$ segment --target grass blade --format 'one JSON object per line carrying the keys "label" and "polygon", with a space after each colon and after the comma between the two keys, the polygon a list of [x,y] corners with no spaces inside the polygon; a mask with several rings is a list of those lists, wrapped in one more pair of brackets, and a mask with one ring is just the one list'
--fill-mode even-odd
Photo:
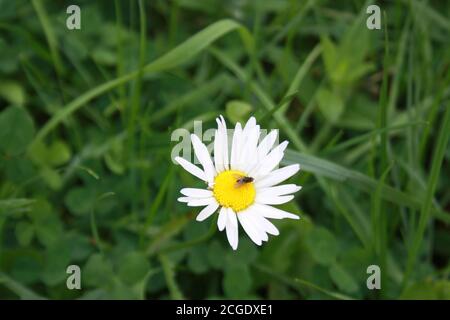
{"label": "grass blade", "polygon": [[[342,182],[351,182],[352,185],[366,192],[371,193],[375,192],[378,185],[378,181],[362,173],[345,167],[324,159],[314,156],[290,150],[287,150],[285,157],[282,163],[286,165],[296,163],[300,163],[302,170],[315,174],[333,179]],[[414,196],[387,185],[383,184],[381,188],[381,194],[382,198],[399,205],[408,206],[414,208],[420,208],[422,204],[421,200]],[[450,221],[450,217],[447,217],[448,214],[442,212],[435,217],[448,223]]]}
{"label": "grass blade", "polygon": [[37,294],[31,290],[2,272],[0,272],[0,284],[2,284],[21,298],[19,299],[28,300],[45,300],[46,298],[41,296]]}
{"label": "grass blade", "polygon": [[408,261],[404,281],[404,288],[408,284],[409,278],[413,269],[419,254],[420,248],[424,235],[426,227],[429,222],[432,210],[432,202],[440,174],[440,172],[443,162],[446,149],[450,136],[450,103],[448,103],[445,112],[440,131],[436,144],[432,160],[431,169],[427,185],[425,198],[422,205],[420,213],[419,223],[414,235],[413,242],[408,254]]}
{"label": "grass blade", "polygon": [[[143,69],[144,74],[164,71],[181,65],[189,60],[205,49],[212,43],[221,37],[234,30],[239,30],[247,47],[251,48],[251,41],[249,40],[248,31],[238,23],[232,20],[225,19],[217,22],[204,29],[158,59],[146,65]],[[29,150],[39,141],[41,140],[55,128],[65,119],[82,107],[92,99],[102,94],[135,78],[139,75],[139,71],[135,71],[121,77],[111,80],[96,87],[83,94],[61,108],[39,131],[30,145]]]}
{"label": "grass blade", "polygon": [[167,257],[166,255],[162,254],[159,255],[159,260],[162,266],[167,286],[169,290],[171,298],[174,300],[181,300],[183,299],[183,295],[177,284],[175,279],[175,275],[173,270],[173,266],[171,262]]}

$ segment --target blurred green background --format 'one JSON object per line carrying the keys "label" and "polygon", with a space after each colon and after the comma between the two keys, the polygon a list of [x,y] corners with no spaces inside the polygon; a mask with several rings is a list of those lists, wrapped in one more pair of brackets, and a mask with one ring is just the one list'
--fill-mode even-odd
{"label": "blurred green background", "polygon": [[[450,299],[450,165],[450,113],[449,109],[450,81],[450,2],[413,0],[395,1],[198,0],[94,1],[56,1],[0,0],[0,298],[99,299],[239,298],[260,299],[384,299],[413,298]],[[193,120],[203,120],[203,130],[216,126],[214,118],[223,113],[230,127],[252,115],[267,129],[279,129],[281,138],[291,141],[283,164],[300,163],[303,170],[290,180],[303,186],[294,201],[281,208],[301,215],[301,221],[275,221],[282,234],[258,248],[242,232],[238,252],[231,251],[224,234],[217,231],[213,218],[198,224],[194,218],[198,210],[176,202],[181,187],[203,185],[171,161],[172,132],[179,127],[193,131]],[[376,2],[382,9],[381,30],[368,30],[366,7]],[[66,29],[67,7],[73,3],[81,7],[81,30]],[[373,263],[381,267],[381,290],[366,289],[367,267]],[[82,290],[68,290],[66,269],[70,264],[80,265]]]}

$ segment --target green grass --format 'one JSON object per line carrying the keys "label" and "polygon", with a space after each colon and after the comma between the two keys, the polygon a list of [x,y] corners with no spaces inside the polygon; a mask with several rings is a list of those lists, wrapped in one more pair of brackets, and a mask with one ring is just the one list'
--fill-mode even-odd
{"label": "green grass", "polygon": [[[449,299],[450,215],[450,48],[448,41],[450,6],[447,2],[413,0],[382,3],[382,30],[366,29],[366,1],[286,1],[145,0],[104,2],[80,1],[82,30],[67,30],[65,25],[67,1],[32,0],[0,1],[0,299],[119,299],[216,299]],[[228,245],[225,234],[217,231],[217,216],[200,223],[194,221],[198,210],[177,202],[180,188],[204,186],[170,160],[172,150],[179,141],[170,141],[175,129],[197,130],[193,122],[201,120],[203,132],[216,126],[215,117],[224,114],[229,128],[253,115],[264,129],[278,129],[282,138],[290,143],[281,165],[300,163],[302,170],[289,181],[304,186],[292,202],[281,207],[302,216],[299,221],[274,221],[281,233],[259,248],[240,231],[239,249],[235,252]],[[81,266],[83,290],[66,290],[66,267],[72,264]],[[381,266],[382,290],[373,291],[366,289],[367,267],[374,264]]]}

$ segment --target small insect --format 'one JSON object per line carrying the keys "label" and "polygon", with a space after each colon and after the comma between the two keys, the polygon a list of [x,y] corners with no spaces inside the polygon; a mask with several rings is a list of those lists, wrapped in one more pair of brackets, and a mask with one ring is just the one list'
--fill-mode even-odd
{"label": "small insect", "polygon": [[235,188],[237,188],[245,184],[250,183],[254,181],[254,178],[246,176],[244,176],[236,175],[237,180],[236,181]]}

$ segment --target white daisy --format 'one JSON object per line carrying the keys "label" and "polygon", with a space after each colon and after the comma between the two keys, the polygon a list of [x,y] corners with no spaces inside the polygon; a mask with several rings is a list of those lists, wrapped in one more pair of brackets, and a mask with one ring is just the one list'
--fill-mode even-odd
{"label": "white daisy", "polygon": [[279,205],[290,201],[294,198],[293,194],[302,188],[294,184],[277,185],[298,172],[300,168],[299,164],[294,164],[279,169],[275,169],[283,158],[288,142],[285,141],[273,148],[277,135],[277,131],[273,129],[259,144],[260,126],[256,124],[256,119],[251,117],[243,129],[240,123],[236,124],[231,143],[231,154],[229,154],[227,129],[225,119],[221,116],[217,120],[218,128],[215,133],[213,162],[207,148],[196,135],[192,134],[191,138],[195,154],[201,165],[203,170],[181,157],[176,157],[175,161],[191,174],[206,182],[208,187],[204,189],[192,188],[185,188],[180,191],[185,197],[180,197],[178,201],[187,203],[188,206],[200,206],[204,207],[197,216],[197,221],[202,221],[206,219],[219,209],[218,226],[219,231],[226,230],[226,235],[231,246],[235,251],[238,246],[238,220],[252,241],[258,245],[268,240],[268,234],[278,235],[280,231],[267,219],[300,218],[296,215],[271,206]]}

